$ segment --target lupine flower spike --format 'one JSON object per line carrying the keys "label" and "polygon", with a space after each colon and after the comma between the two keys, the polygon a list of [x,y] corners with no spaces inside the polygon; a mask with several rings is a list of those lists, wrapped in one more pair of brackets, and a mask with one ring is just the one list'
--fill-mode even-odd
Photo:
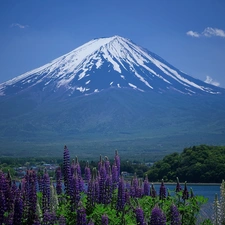
{"label": "lupine flower spike", "polygon": [[176,192],[178,192],[182,190],[179,180],[178,176],[176,179],[177,179],[176,190]]}
{"label": "lupine flower spike", "polygon": [[185,180],[185,184],[182,196],[182,198],[184,201],[189,198],[189,193],[187,187],[187,183]]}
{"label": "lupine flower spike", "polygon": [[170,208],[171,221],[171,225],[179,225],[183,224],[181,222],[181,217],[177,207],[175,206],[177,205],[172,204]]}
{"label": "lupine flower spike", "polygon": [[150,225],[166,225],[166,217],[161,209],[157,206],[156,206],[152,209],[150,221]]}
{"label": "lupine flower spike", "polygon": [[117,210],[119,211],[123,210],[125,203],[125,185],[123,177],[121,177],[119,181],[118,191],[117,206]]}
{"label": "lupine flower spike", "polygon": [[160,199],[162,200],[166,198],[166,190],[163,179],[162,179],[159,193]]}
{"label": "lupine flower spike", "polygon": [[71,180],[72,178],[71,173],[70,158],[69,149],[68,151],[67,146],[65,146],[64,149],[64,156],[63,167],[64,183],[65,187],[65,191],[67,195],[71,196],[72,192],[71,194]]}
{"label": "lupine flower spike", "polygon": [[108,225],[108,217],[105,213],[102,217],[102,223],[100,224],[104,225]]}
{"label": "lupine flower spike", "polygon": [[158,195],[157,194],[154,186],[152,182],[150,190],[150,196],[154,198]]}
{"label": "lupine flower spike", "polygon": [[148,181],[148,175],[146,174],[144,182],[144,195],[148,196],[150,193],[150,185]]}
{"label": "lupine flower spike", "polygon": [[86,210],[82,207],[80,207],[77,211],[77,221],[76,225],[87,225],[86,212]]}
{"label": "lupine flower spike", "polygon": [[145,224],[144,221],[144,213],[142,209],[143,208],[138,207],[138,209],[137,207],[135,211],[136,217],[136,221],[138,225],[144,225]]}
{"label": "lupine flower spike", "polygon": [[117,172],[118,180],[119,182],[120,172],[120,158],[118,154],[118,152],[116,149],[115,154],[115,164],[117,167]]}

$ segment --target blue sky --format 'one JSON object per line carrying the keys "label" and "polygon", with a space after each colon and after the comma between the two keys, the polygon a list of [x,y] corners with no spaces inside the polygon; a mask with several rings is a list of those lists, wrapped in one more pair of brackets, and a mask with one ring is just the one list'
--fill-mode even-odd
{"label": "blue sky", "polygon": [[0,83],[8,80],[32,69],[39,67],[89,41],[94,38],[118,35],[128,38],[140,45],[157,54],[179,69],[196,78],[225,87],[225,0],[219,0],[110,0],[37,0],[0,0]]}

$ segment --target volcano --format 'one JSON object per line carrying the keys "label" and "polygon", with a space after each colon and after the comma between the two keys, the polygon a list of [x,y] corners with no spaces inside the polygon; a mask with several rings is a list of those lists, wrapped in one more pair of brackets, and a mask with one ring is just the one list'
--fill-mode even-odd
{"label": "volcano", "polygon": [[[40,150],[43,155],[53,155],[52,145],[56,149],[65,143],[70,144],[74,147],[74,151],[82,151],[85,157],[106,148],[111,150],[116,148],[127,154],[130,150],[135,158],[135,150],[140,150],[145,158],[147,154],[151,159],[152,153],[160,155],[195,144],[225,144],[224,136],[225,132],[225,89],[211,85],[190,76],[173,66],[159,56],[125,38],[118,36],[94,39],[85,44],[43,66],[16,77],[0,85],[0,140],[4,149],[8,149],[7,154],[36,155]],[[29,150],[31,145],[33,150]]]}
{"label": "volcano", "polygon": [[131,41],[122,37],[116,36],[108,38],[101,38],[92,40],[85,44],[41,67],[21,75],[0,85],[0,91],[1,95],[11,95],[20,93],[26,91],[39,90],[45,92],[63,92],[69,96],[76,95],[90,94],[111,88],[128,88],[144,92],[154,91],[160,93],[166,92],[172,90],[189,95],[206,93],[215,94],[225,93],[223,89],[211,85],[187,75],[174,67],[155,54],[135,44]]}

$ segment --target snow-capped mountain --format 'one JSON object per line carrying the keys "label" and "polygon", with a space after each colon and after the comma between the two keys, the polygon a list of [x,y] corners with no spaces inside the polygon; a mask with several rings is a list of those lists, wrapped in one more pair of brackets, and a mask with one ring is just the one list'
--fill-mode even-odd
{"label": "snow-capped mountain", "polygon": [[43,66],[28,72],[4,83],[0,84],[0,95],[12,95],[29,90],[30,91],[35,90],[54,92],[64,91],[68,95],[79,95],[90,94],[111,88],[128,88],[143,92],[153,91],[161,93],[173,90],[185,94],[193,95],[197,93],[204,93],[217,94],[224,93],[223,89],[210,85],[192,77],[180,71],[155,54],[135,44],[131,41],[125,38],[118,36],[112,36],[114,37],[94,39],[89,42],[62,56]]}
{"label": "snow-capped mountain", "polygon": [[135,44],[129,40],[118,36],[95,39],[89,42],[41,67],[21,75],[0,85],[0,136],[1,144],[0,155],[11,156],[40,155],[44,156],[50,153],[55,157],[55,146],[61,146],[63,142],[75,146],[74,156],[80,152],[89,155],[90,152],[99,153],[119,149],[124,150],[124,154],[136,155],[140,153],[144,157],[154,150],[153,154],[170,151],[180,150],[184,147],[199,144],[209,144],[224,145],[225,123],[225,89],[210,85],[192,77],[180,71],[155,54]]}

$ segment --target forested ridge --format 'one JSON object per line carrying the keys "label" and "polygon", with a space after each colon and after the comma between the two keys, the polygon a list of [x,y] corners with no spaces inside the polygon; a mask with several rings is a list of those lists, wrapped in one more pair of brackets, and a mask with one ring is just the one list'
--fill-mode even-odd
{"label": "forested ridge", "polygon": [[220,183],[225,177],[225,146],[214,146],[200,145],[186,148],[180,153],[173,153],[166,156],[161,160],[154,163],[148,172],[148,176],[150,181],[160,181],[163,177],[164,181],[175,181],[178,176],[181,182],[185,181],[199,183]]}

